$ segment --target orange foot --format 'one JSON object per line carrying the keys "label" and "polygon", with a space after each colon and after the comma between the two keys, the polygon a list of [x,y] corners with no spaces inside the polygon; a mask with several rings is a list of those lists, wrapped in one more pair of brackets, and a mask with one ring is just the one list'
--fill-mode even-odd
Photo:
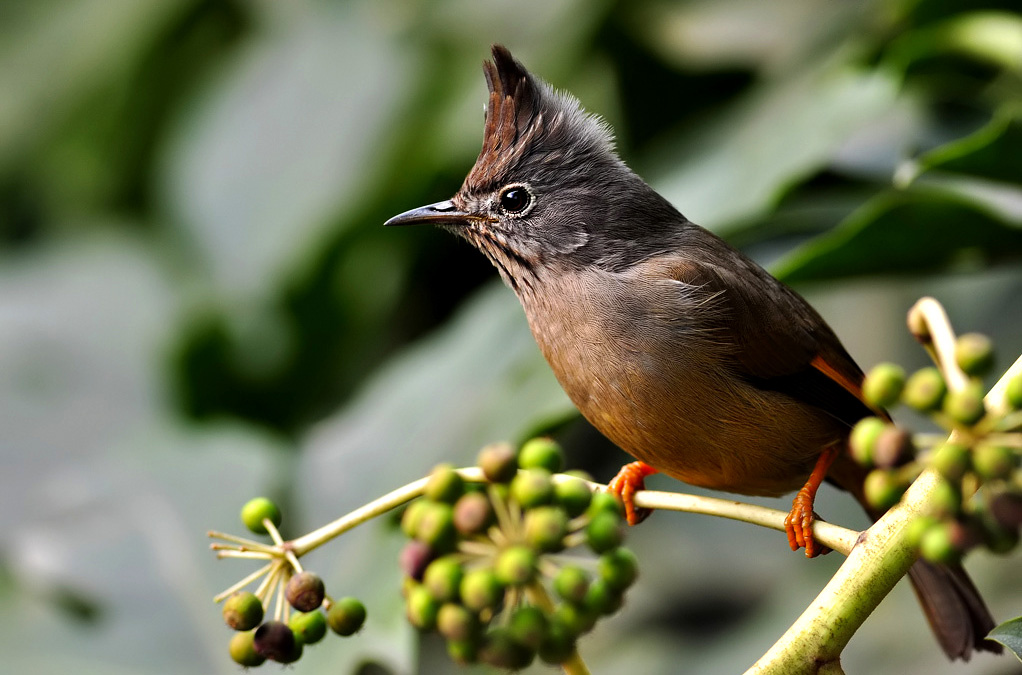
{"label": "orange foot", "polygon": [[792,550],[796,551],[801,547],[805,548],[807,557],[812,558],[820,554],[827,553],[829,549],[817,543],[812,533],[812,526],[815,516],[813,509],[815,496],[838,452],[838,448],[834,446],[826,448],[821,454],[811,474],[806,483],[800,490],[793,501],[792,507],[784,522],[789,544]]}
{"label": "orange foot", "polygon": [[637,491],[644,489],[644,478],[659,471],[641,460],[624,465],[616,476],[608,485],[609,491],[620,499],[625,507],[626,519],[629,525],[635,525],[641,522],[651,514],[651,510],[637,507],[634,503],[634,496]]}

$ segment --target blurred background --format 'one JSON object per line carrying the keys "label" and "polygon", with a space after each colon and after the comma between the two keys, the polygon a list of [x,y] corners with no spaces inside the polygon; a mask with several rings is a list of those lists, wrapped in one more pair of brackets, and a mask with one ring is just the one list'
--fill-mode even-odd
{"label": "blurred background", "polygon": [[[567,445],[570,464],[606,481],[627,458],[579,420],[543,362],[515,299],[480,254],[445,233],[429,229],[383,230],[387,216],[453,195],[479,150],[486,90],[480,67],[492,42],[505,43],[529,68],[613,124],[624,159],[693,220],[723,235],[808,295],[864,367],[886,359],[919,368],[926,360],[904,329],[904,313],[921,294],[940,298],[958,329],[987,332],[997,340],[1002,370],[1022,351],[1022,23],[1017,1],[949,0],[690,0],[418,0],[40,0],[0,3],[0,565],[0,652],[11,673],[235,673],[214,594],[256,568],[245,561],[214,561],[206,530],[242,531],[237,509],[250,497],[265,493],[284,505],[284,536],[298,535],[425,473],[440,460],[469,465],[482,444],[550,430]],[[706,517],[661,512],[629,534],[644,567],[625,609],[580,645],[596,673],[737,673],[752,664],[802,611],[842,561],[837,554],[810,561],[789,552],[782,534]],[[392,521],[368,525],[308,557],[334,595],[359,594],[371,614],[363,634],[308,649],[294,672],[393,674],[452,672],[440,643],[416,636],[401,617],[397,557],[402,541]],[[954,667],[941,656],[906,584],[901,584],[854,637],[843,658],[847,673],[1010,673],[1020,664],[983,655]],[[999,621],[1022,614],[1019,560],[978,552],[967,562]],[[828,519],[857,529],[867,523],[848,497],[825,487],[817,508]],[[657,478],[651,488],[689,489]],[[787,510],[784,499],[761,502]]]}

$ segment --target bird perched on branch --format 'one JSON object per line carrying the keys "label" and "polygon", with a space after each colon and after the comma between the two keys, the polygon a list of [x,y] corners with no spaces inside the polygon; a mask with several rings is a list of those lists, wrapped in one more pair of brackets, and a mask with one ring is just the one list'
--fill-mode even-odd
{"label": "bird perched on branch", "polygon": [[[871,410],[862,395],[863,374],[828,325],[804,299],[712,233],[692,223],[624,164],[616,153],[610,128],[600,119],[583,111],[577,100],[534,77],[501,46],[493,46],[493,60],[483,65],[489,90],[482,151],[460,190],[449,200],[414,209],[390,219],[386,225],[437,224],[469,241],[495,265],[504,281],[517,294],[540,349],[574,404],[597,429],[639,461],[626,465],[610,485],[625,501],[629,523],[645,516],[630,500],[646,476],[659,471],[689,484],[748,495],[779,495],[797,491],[786,525],[792,550],[803,547],[810,558],[821,550],[812,537],[813,499],[826,478],[852,493],[874,519],[881,515],[867,505],[862,488],[865,471],[845,452],[850,429],[861,417],[884,412]],[[910,577],[940,644],[949,657],[968,659],[974,649],[997,650],[983,639],[995,623],[963,569],[919,561],[911,568]]]}

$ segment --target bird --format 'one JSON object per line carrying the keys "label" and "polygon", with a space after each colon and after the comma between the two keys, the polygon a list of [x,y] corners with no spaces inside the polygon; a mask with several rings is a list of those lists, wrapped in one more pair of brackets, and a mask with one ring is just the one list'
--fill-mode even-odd
{"label": "bird", "polygon": [[[648,516],[631,502],[646,476],[659,472],[691,485],[745,495],[776,496],[797,492],[785,523],[790,547],[812,557],[824,550],[812,537],[813,499],[825,479],[852,493],[875,521],[882,514],[868,504],[863,493],[864,470],[846,450],[851,427],[863,417],[887,414],[866,404],[862,391],[864,374],[823,318],[799,295],[719,237],[690,221],[620,160],[609,124],[584,110],[578,100],[533,75],[500,44],[483,66],[489,93],[481,152],[457,193],[449,199],[400,213],[384,225],[434,224],[466,240],[487,257],[519,299],[536,342],[570,400],[596,429],[633,457],[609,485],[624,502],[630,525]],[[941,566],[920,560],[908,573],[939,644],[950,659],[969,659],[974,649],[997,652],[998,645],[983,639],[995,624],[976,588],[960,566]]]}

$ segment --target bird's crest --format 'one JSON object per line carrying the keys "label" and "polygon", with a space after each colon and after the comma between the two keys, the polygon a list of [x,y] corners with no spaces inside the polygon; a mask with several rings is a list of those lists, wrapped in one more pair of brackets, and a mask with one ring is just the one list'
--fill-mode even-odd
{"label": "bird's crest", "polygon": [[469,189],[483,189],[506,180],[513,170],[532,158],[546,164],[572,160],[582,153],[603,149],[616,159],[611,132],[602,120],[584,112],[574,97],[554,91],[549,85],[530,74],[503,45],[493,45],[492,51],[493,60],[484,62],[484,71],[489,91],[482,150],[465,182]]}

